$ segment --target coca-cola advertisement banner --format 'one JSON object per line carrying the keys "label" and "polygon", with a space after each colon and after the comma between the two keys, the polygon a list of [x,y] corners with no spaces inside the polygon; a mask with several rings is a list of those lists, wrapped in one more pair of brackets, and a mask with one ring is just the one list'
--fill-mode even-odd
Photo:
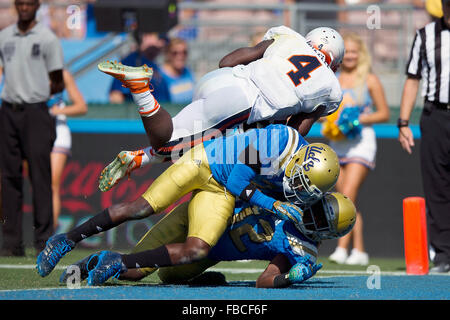
{"label": "coca-cola advertisement banner", "polygon": [[[114,159],[121,150],[135,150],[148,146],[146,135],[140,134],[98,134],[72,133],[72,155],[66,163],[61,179],[60,193],[61,197],[61,211],[57,233],[65,232],[88,219],[111,205],[123,202],[132,201],[145,192],[155,178],[167,168],[170,164],[149,165],[133,172],[130,177],[126,177],[113,188],[106,192],[101,192],[98,188],[98,179],[103,168]],[[145,233],[163,214],[159,214],[145,219],[127,222],[118,227],[83,240],[78,246],[94,248],[114,248],[131,249]],[[32,246],[32,201],[32,192],[25,170],[24,175],[24,225],[25,245]],[[190,193],[182,198],[175,204],[167,209],[166,212],[182,201],[189,200]]]}
{"label": "coca-cola advertisement banner", "polygon": [[[155,178],[171,164],[150,165],[135,171],[130,176],[107,192],[101,192],[98,188],[98,178],[102,170],[122,150],[136,150],[148,146],[146,134],[80,133],[76,132],[71,135],[73,139],[72,154],[64,169],[61,184],[62,211],[57,232],[64,232],[88,219],[113,204],[136,199],[145,191]],[[369,173],[359,192],[356,206],[362,215],[364,223],[364,243],[370,255],[384,257],[400,257],[404,255],[403,238],[403,221],[402,202],[405,197],[414,196],[423,196],[419,159],[420,139],[415,141],[416,148],[411,156],[402,150],[397,140],[389,138],[377,138],[377,147],[376,168]],[[127,222],[114,229],[91,237],[82,241],[79,245],[95,249],[112,248],[130,250],[145,233],[163,214],[159,214],[145,219]],[[24,225],[25,245],[32,246],[32,202],[30,186],[26,178],[24,186]],[[320,253],[324,255],[330,254],[336,246],[336,241],[330,240],[323,243]],[[328,142],[321,138],[305,138],[310,142]],[[189,200],[190,193],[177,202]]]}

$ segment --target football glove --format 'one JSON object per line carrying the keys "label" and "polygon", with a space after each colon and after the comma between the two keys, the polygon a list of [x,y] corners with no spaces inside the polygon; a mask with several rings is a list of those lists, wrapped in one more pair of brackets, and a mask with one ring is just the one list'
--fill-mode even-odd
{"label": "football glove", "polygon": [[311,261],[310,257],[311,256],[307,255],[302,258],[302,260],[297,263],[290,269],[289,274],[289,280],[293,283],[302,283],[316,274],[318,270],[322,268],[322,263],[316,264]]}
{"label": "football glove", "polygon": [[289,220],[293,222],[293,223],[297,225],[301,223],[302,222],[303,212],[299,207],[289,202],[285,202],[277,201],[273,204],[273,211],[280,219],[285,220]]}

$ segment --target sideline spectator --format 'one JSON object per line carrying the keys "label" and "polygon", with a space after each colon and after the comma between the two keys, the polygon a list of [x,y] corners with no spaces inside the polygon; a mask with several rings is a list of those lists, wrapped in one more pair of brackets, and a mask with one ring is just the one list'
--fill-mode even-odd
{"label": "sideline spectator", "polygon": [[[155,33],[147,33],[149,34],[137,35],[138,50],[131,53],[121,61],[122,64],[130,66],[140,66],[145,64],[149,67],[153,69],[153,76],[150,82],[154,90],[153,92],[158,101],[163,102],[170,102],[170,96],[168,87],[161,74],[160,68],[155,62],[157,57],[165,45],[166,40]],[[133,100],[129,89],[123,87],[120,81],[116,79],[114,79],[111,86],[110,93],[110,102],[119,104],[128,101],[132,102]]]}
{"label": "sideline spectator", "polygon": [[[330,139],[330,145],[338,155],[341,167],[340,174],[336,186],[336,190],[348,196],[358,208],[356,203],[358,192],[368,173],[375,168],[375,159],[377,146],[375,132],[371,125],[375,123],[385,122],[389,120],[389,110],[381,82],[371,69],[371,59],[366,46],[359,35],[351,33],[343,36],[346,50],[338,77],[343,93],[343,99],[339,110],[327,118],[323,126],[323,134]],[[329,259],[334,262],[355,265],[368,265],[369,257],[364,248],[363,235],[363,224],[361,214],[358,209],[355,227],[351,232],[338,240],[338,246]],[[353,248],[349,257],[347,251],[352,240]],[[373,104],[377,110],[372,110]]]}
{"label": "sideline spectator", "polygon": [[70,129],[67,123],[67,117],[79,116],[87,113],[88,109],[84,99],[76,84],[75,80],[69,71],[65,70],[63,72],[65,87],[71,104],[67,105],[64,102],[62,93],[54,95],[48,104],[50,108],[49,110],[52,115],[56,117],[56,137],[51,154],[52,189],[53,195],[53,217],[55,231],[58,226],[58,220],[61,210],[60,187],[61,177],[67,160],[71,153],[72,142]]}
{"label": "sideline spectator", "polygon": [[63,55],[61,45],[54,33],[36,20],[36,13],[39,7],[39,0],[15,0],[15,7],[18,14],[18,22],[0,31],[0,68],[4,76],[4,87],[1,94],[2,104],[0,111],[0,147],[1,151],[0,165],[2,176],[1,184],[2,206],[5,222],[2,227],[3,235],[3,242],[0,255],[9,256],[24,256],[22,225],[22,207],[23,193],[22,160],[27,159],[32,189],[34,221],[34,246],[37,252],[41,251],[47,240],[53,233],[52,199],[50,154],[55,138],[55,121],[48,112],[47,101],[50,95],[64,90],[63,71]]}
{"label": "sideline spectator", "polygon": [[170,102],[180,104],[192,102],[195,81],[194,76],[190,69],[186,65],[188,54],[188,47],[187,42],[179,38],[175,38],[170,41],[165,50],[165,60],[160,70],[164,80],[168,86],[170,97]]}
{"label": "sideline spectator", "polygon": [[[187,25],[181,23],[173,27],[173,28],[170,32],[171,35],[184,40],[188,41],[195,40],[198,35],[198,28],[195,24],[191,25],[187,24]],[[198,17],[198,13],[197,10],[189,9],[185,9],[183,10],[179,10],[178,15],[179,21],[196,21]],[[180,2],[190,3],[192,2],[196,2],[196,0],[181,0]]]}
{"label": "sideline spectator", "polygon": [[449,67],[450,55],[450,0],[442,0],[443,18],[433,21],[417,31],[411,50],[410,56],[406,71],[407,78],[403,90],[398,121],[399,133],[398,139],[403,149],[411,155],[414,144],[414,137],[409,125],[409,121],[419,88],[420,79],[424,78],[422,94],[425,100],[420,122],[421,141],[420,146],[420,152],[422,179],[427,209],[427,216],[428,234],[431,246],[436,253],[433,260],[434,266],[429,272],[445,273],[450,271],[450,130],[450,78],[450,71]]}

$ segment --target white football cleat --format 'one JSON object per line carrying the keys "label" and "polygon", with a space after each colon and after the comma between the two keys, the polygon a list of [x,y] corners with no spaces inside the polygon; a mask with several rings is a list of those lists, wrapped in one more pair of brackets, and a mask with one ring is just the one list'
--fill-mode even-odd
{"label": "white football cleat", "polygon": [[103,169],[99,178],[99,189],[104,192],[109,190],[115,185],[126,175],[130,175],[132,171],[136,169],[141,167],[142,162],[142,158],[145,154],[143,150],[139,150],[137,151],[121,151],[116,157],[108,166]]}
{"label": "white football cleat", "polygon": [[98,64],[98,69],[102,72],[108,74],[121,81],[123,86],[130,89],[131,93],[141,93],[149,90],[149,86],[153,73],[153,69],[144,64],[143,66],[138,67],[134,67],[128,66],[116,61],[111,61],[107,60]]}

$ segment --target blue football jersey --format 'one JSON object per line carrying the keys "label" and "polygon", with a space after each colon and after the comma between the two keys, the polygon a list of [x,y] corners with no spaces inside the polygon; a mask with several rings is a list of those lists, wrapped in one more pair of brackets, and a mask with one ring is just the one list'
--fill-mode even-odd
{"label": "blue football jersey", "polygon": [[265,190],[283,193],[283,184],[284,170],[292,154],[308,143],[296,130],[291,127],[277,124],[258,129],[253,129],[241,134],[232,135],[203,142],[208,161],[213,177],[234,195],[254,205],[270,210],[275,200],[264,195]]}
{"label": "blue football jersey", "polygon": [[280,220],[273,214],[255,206],[242,205],[242,202],[238,202],[230,225],[219,240],[217,244],[212,248],[208,256],[211,259],[219,261],[248,260],[267,260],[271,261],[276,255],[281,254],[287,257],[292,265],[296,264],[302,256],[311,255],[311,260],[315,262],[317,258],[317,243],[305,237],[290,221]]}

